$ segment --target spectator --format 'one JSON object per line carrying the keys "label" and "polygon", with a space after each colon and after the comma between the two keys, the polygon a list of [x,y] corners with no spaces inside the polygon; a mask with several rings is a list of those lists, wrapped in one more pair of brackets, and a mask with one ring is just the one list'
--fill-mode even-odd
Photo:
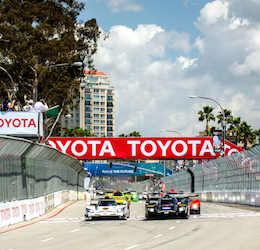
{"label": "spectator", "polygon": [[8,110],[6,111],[10,112],[15,111],[15,106],[14,108],[15,102],[15,100],[12,100],[12,102],[9,102],[8,105]]}
{"label": "spectator", "polygon": [[7,98],[5,98],[1,106],[1,111],[2,111],[6,112],[8,109],[9,99]]}
{"label": "spectator", "polygon": [[34,111],[33,104],[32,106],[33,102],[34,101],[30,100],[28,101],[27,99],[26,104],[23,108],[23,111],[26,112],[30,112]]}
{"label": "spectator", "polygon": [[47,104],[44,99],[40,99],[40,101],[36,102],[34,105],[34,111],[37,112],[41,112],[49,109]]}

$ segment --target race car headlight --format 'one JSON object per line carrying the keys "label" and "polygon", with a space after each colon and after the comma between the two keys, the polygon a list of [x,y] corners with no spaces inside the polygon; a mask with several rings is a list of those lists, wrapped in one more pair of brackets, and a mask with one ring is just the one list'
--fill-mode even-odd
{"label": "race car headlight", "polygon": [[149,208],[148,211],[153,212],[154,212],[154,208]]}
{"label": "race car headlight", "polygon": [[94,213],[94,210],[92,209],[87,209],[87,212],[92,213]]}
{"label": "race car headlight", "polygon": [[185,209],[185,207],[179,207],[179,211],[184,211]]}
{"label": "race car headlight", "polygon": [[197,209],[199,207],[198,204],[194,204],[193,206],[192,204],[192,209]]}

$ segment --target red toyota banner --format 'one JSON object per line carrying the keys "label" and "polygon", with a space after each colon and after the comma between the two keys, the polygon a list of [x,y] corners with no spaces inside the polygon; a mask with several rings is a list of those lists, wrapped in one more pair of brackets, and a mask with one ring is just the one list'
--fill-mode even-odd
{"label": "red toyota banner", "polygon": [[[214,159],[220,157],[220,153],[214,153],[213,144],[213,137],[201,138],[142,138],[138,137],[134,138],[94,138],[86,137],[82,138],[74,137],[67,137],[61,138],[49,138],[49,146],[53,147],[78,159]],[[242,149],[227,141],[225,141],[226,150],[224,155],[229,155],[236,152],[242,151]]]}

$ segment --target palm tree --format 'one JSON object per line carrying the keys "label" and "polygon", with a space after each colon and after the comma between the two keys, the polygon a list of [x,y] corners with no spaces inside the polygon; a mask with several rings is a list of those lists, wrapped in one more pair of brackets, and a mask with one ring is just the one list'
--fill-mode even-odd
{"label": "palm tree", "polygon": [[215,121],[215,118],[213,114],[212,115],[212,110],[213,112],[214,108],[209,106],[205,106],[204,108],[203,106],[203,110],[198,112],[199,116],[200,115],[198,119],[199,121],[203,121],[206,120],[206,130],[207,136],[209,135],[208,126],[208,122],[211,120]]}
{"label": "palm tree", "polygon": [[255,134],[253,132],[253,128],[252,130],[251,125],[248,125],[244,120],[240,125],[235,128],[234,131],[237,132],[237,141],[242,141],[244,145],[244,148],[246,151],[247,147],[247,142],[253,143],[255,140]]}
{"label": "palm tree", "polygon": [[132,137],[141,137],[140,133],[136,131],[134,131],[130,133],[129,136]]}
{"label": "palm tree", "polygon": [[[224,110],[225,116],[227,124],[231,124],[232,122],[233,117],[232,115],[232,111],[225,109]],[[217,114],[218,122],[216,123],[221,124],[223,120],[223,115],[221,111],[220,110],[218,116]]]}
{"label": "palm tree", "polygon": [[231,126],[230,124],[230,131],[231,129],[234,133],[234,129],[239,126],[241,122],[241,118],[239,117],[235,118],[237,117],[233,117],[230,122]]}
{"label": "palm tree", "polygon": [[253,131],[255,138],[258,138],[258,144],[256,144],[257,139],[256,141],[255,139],[255,143],[254,146],[259,145],[260,145],[260,129],[256,130]]}

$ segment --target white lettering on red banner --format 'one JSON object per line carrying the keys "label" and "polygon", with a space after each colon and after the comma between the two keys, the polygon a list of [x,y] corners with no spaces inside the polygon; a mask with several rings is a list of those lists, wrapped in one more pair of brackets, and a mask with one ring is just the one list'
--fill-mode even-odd
{"label": "white lettering on red banner", "polygon": [[[207,138],[140,138],[63,138],[49,138],[49,145],[67,154],[79,159],[214,159],[220,157],[220,153],[214,153],[213,144],[213,140],[212,136]],[[242,151],[242,149],[227,141],[225,142],[226,148],[225,154],[229,155],[236,152]]]}

